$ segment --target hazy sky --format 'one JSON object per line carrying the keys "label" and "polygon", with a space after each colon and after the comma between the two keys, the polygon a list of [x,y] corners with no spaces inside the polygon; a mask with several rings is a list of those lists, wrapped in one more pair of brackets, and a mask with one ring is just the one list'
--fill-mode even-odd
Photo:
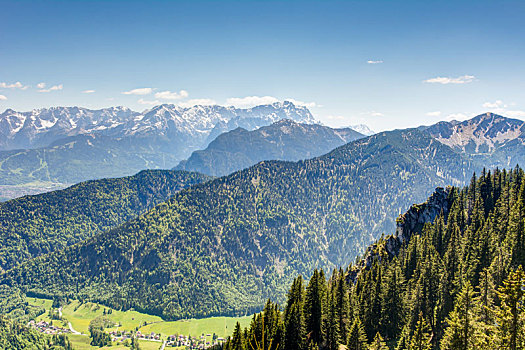
{"label": "hazy sky", "polygon": [[525,119],[525,1],[323,1],[316,2],[294,1],[143,1],[0,1],[0,109],[28,110],[47,106],[78,105],[93,108],[121,105],[140,111],[160,103],[192,104],[197,103],[233,104],[240,106],[289,99],[307,104],[318,119],[333,127],[364,122],[376,131],[431,123],[445,119],[460,119],[491,110],[507,116]]}

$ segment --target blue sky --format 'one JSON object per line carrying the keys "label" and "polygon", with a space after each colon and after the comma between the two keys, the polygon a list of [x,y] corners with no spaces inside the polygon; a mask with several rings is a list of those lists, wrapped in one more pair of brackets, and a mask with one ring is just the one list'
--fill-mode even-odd
{"label": "blue sky", "polygon": [[234,104],[240,106],[289,99],[306,104],[318,119],[333,127],[364,122],[376,131],[427,124],[446,119],[464,119],[488,110],[525,120],[525,1],[491,1],[224,1],[0,1],[0,109],[28,110],[47,106],[78,105],[93,108],[121,105],[140,111],[159,103],[190,105],[194,103]]}

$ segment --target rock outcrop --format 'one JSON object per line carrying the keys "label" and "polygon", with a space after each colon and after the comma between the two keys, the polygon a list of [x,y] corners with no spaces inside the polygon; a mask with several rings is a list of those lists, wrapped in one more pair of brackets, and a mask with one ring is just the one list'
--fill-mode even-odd
{"label": "rock outcrop", "polygon": [[367,270],[371,268],[374,261],[386,258],[390,259],[397,255],[402,245],[408,242],[413,235],[419,233],[426,223],[432,223],[439,215],[443,214],[446,222],[451,204],[451,187],[444,188],[438,187],[425,203],[412,205],[406,213],[399,216],[397,220],[397,226],[395,234],[385,237],[368,247],[361,261],[349,271],[348,280],[352,282],[356,281],[357,277],[362,270]]}

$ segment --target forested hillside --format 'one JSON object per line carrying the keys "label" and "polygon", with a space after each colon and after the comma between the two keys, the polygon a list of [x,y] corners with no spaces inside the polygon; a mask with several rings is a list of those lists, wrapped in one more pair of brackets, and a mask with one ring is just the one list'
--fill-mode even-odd
{"label": "forested hillside", "polygon": [[463,182],[470,165],[447,147],[416,129],[382,133],[345,145],[322,157],[300,162],[264,162],[245,170],[189,188],[176,194],[173,198],[134,220],[76,245],[27,262],[2,277],[2,282],[46,295],[70,295],[76,298],[100,301],[116,308],[135,308],[172,319],[191,316],[239,314],[260,308],[269,296],[281,302],[286,294],[286,287],[294,275],[311,271],[314,267],[331,268],[349,263],[374,239],[384,232],[393,232],[395,217],[412,203],[422,201],[435,186]]}
{"label": "forested hillside", "polygon": [[182,171],[152,170],[141,172],[133,176],[121,178],[97,180],[81,183],[66,189],[33,196],[26,196],[0,204],[0,272],[16,266],[26,260],[73,244],[123,223],[152,208],[157,204],[168,199],[179,190],[210,179],[206,175]]}
{"label": "forested hillside", "polygon": [[72,184],[88,180],[115,177],[129,176],[145,169],[171,168],[180,159],[163,151],[155,145],[148,144],[142,140],[122,139],[113,139],[107,136],[95,135],[79,135],[61,139],[48,146],[34,149],[24,149],[0,151],[0,185],[17,185],[38,182],[49,182],[59,184]]}
{"label": "forested hillside", "polygon": [[399,218],[397,234],[382,238],[369,248],[364,257],[344,270],[334,270],[330,279],[326,279],[324,272],[316,270],[307,284],[301,276],[295,279],[289,291],[286,305],[282,313],[273,303],[268,303],[263,313],[255,317],[250,328],[242,331],[238,326],[225,348],[238,350],[251,349],[258,344],[265,344],[264,349],[338,349],[340,344],[346,345],[348,350],[367,349],[386,349],[385,341],[395,345],[395,349],[525,349],[525,275],[523,268],[525,261],[525,174],[522,169],[517,168],[509,172],[504,171],[484,172],[478,177],[473,177],[470,186],[437,191],[425,204],[416,205]]}
{"label": "forested hillside", "polygon": [[37,331],[17,322],[0,315],[0,349],[26,349],[49,350],[71,350],[72,347],[68,339],[65,335],[61,335],[45,336],[37,332]]}
{"label": "forested hillside", "polygon": [[248,167],[264,160],[282,160],[297,161],[303,159],[307,159],[322,155],[348,142],[364,137],[365,136],[349,128],[335,129],[317,124],[301,124],[289,119],[285,119],[268,126],[251,131],[241,128],[236,129],[220,135],[208,145],[206,149],[193,152],[189,159],[181,162],[175,169],[182,170],[194,171],[215,176],[223,176]]}

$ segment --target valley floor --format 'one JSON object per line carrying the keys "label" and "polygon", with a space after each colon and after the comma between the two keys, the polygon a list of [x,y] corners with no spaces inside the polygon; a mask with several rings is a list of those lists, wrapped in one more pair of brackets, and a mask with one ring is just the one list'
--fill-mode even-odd
{"label": "valley floor", "polygon": [[[116,335],[128,332],[136,332],[140,342],[141,349],[160,349],[163,344],[174,345],[169,340],[175,338],[169,336],[183,336],[186,341],[191,337],[196,345],[198,343],[211,345],[215,341],[225,339],[231,335],[237,322],[243,327],[249,326],[252,316],[236,317],[213,317],[201,319],[195,319],[172,321],[165,321],[157,316],[142,313],[132,310],[124,311],[112,310],[96,303],[82,303],[76,299],[57,309],[52,308],[53,300],[30,297],[26,298],[30,304],[44,307],[47,311],[35,319],[35,325],[42,321],[61,329],[72,329],[72,333],[67,334],[75,349],[101,349],[90,345],[89,325],[92,320],[105,314],[115,325],[104,330],[111,335],[114,341],[111,350],[130,349],[122,344],[123,338]],[[61,315],[61,320],[52,320],[50,316],[50,309]],[[167,347],[171,349],[176,347]]]}

